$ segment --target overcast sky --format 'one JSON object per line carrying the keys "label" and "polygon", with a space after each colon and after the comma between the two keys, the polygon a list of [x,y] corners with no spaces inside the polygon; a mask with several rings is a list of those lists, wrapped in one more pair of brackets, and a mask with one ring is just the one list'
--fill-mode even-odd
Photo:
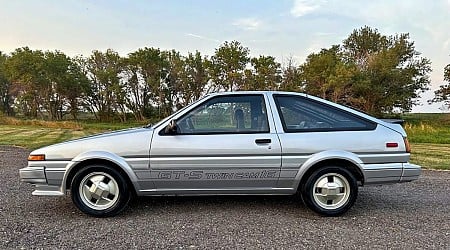
{"label": "overcast sky", "polygon": [[[104,50],[111,48],[124,55],[141,47],[157,47],[163,49],[176,49],[184,54],[198,50],[206,55],[211,55],[225,41],[237,40],[250,49],[252,56],[265,55],[275,56],[282,63],[289,57],[295,58],[297,64],[303,63],[307,55],[335,44],[340,44],[352,31],[365,25],[376,28],[384,35],[393,35],[397,33],[409,33],[416,46],[417,50],[432,61],[432,90],[436,89],[443,84],[443,68],[450,63],[450,0],[369,0],[204,0],[119,1],[51,0],[30,1],[20,0],[0,0],[0,51],[8,53],[19,47],[28,46],[33,49],[52,50],[60,50],[71,56],[81,54],[87,56],[95,49]],[[422,106],[414,107],[413,112],[439,112],[440,104],[429,105],[425,102],[433,97],[433,91],[423,94]]]}

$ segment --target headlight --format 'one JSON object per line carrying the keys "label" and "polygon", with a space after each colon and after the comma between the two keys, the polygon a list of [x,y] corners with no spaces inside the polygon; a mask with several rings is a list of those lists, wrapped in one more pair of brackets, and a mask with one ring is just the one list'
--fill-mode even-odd
{"label": "headlight", "polygon": [[31,153],[28,157],[28,161],[45,161],[45,155],[43,154],[39,154],[31,155]]}

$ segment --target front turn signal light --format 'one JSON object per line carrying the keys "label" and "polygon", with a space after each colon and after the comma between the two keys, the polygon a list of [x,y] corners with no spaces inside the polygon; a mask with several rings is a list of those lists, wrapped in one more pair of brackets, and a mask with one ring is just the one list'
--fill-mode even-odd
{"label": "front turn signal light", "polygon": [[29,155],[28,157],[28,161],[44,161],[45,159],[45,155],[43,154],[38,154],[34,155]]}
{"label": "front turn signal light", "polygon": [[407,153],[411,153],[411,149],[410,144],[407,138],[405,136],[404,138],[405,148]]}

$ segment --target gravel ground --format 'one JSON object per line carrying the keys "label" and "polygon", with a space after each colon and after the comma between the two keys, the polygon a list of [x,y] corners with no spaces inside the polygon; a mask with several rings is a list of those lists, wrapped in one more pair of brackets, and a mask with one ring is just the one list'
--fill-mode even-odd
{"label": "gravel ground", "polygon": [[327,248],[420,249],[450,249],[450,171],[425,171],[419,180],[411,183],[365,187],[361,188],[356,204],[347,214],[336,218],[324,218],[313,213],[294,197],[284,196],[194,197],[176,197],[140,198],[134,201],[126,211],[117,217],[101,219],[87,216],[78,211],[72,204],[70,197],[38,197],[30,195],[33,189],[31,185],[19,182],[18,169],[26,165],[28,150],[11,147],[0,147],[1,156],[0,161],[0,249],[27,249],[31,248],[58,249],[74,248],[78,249],[105,248],[125,249],[134,248],[142,249],[159,248],[182,249],[241,248],[272,248],[281,249],[306,248],[323,249]]}

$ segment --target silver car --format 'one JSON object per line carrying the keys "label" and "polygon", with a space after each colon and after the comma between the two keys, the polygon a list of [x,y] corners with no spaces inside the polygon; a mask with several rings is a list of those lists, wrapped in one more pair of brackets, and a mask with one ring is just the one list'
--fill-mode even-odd
{"label": "silver car", "polygon": [[152,195],[231,195],[236,194],[260,195],[271,194],[288,195],[299,194],[307,206],[321,215],[332,216],[343,214],[353,205],[357,197],[358,186],[365,185],[406,182],[418,179],[422,168],[409,163],[410,147],[404,130],[401,125],[386,122],[349,108],[315,97],[300,93],[259,91],[210,94],[154,125],[102,134],[65,142],[35,150],[29,155],[27,168],[20,169],[20,179],[35,186],[34,195],[48,195],[61,196],[70,191],[74,204],[83,212],[98,217],[117,215],[125,208],[133,195],[143,196]]}

